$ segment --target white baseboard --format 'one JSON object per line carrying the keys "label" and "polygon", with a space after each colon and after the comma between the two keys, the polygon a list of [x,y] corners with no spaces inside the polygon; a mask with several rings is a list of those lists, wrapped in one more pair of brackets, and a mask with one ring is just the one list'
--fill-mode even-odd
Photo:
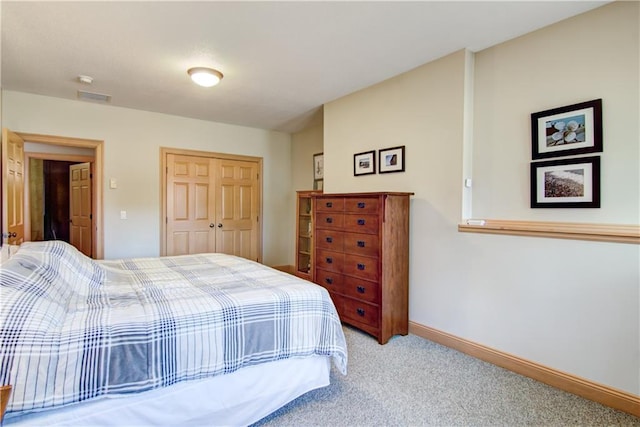
{"label": "white baseboard", "polygon": [[449,347],[485,361],[560,389],[616,409],[627,412],[640,418],[640,397],[629,393],[606,386],[526,360],[450,334],[413,322],[409,322],[409,332],[442,345]]}

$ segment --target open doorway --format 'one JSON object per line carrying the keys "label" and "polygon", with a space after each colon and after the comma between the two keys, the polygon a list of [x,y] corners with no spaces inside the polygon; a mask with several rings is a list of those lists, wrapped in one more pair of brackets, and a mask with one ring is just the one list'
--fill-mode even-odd
{"label": "open doorway", "polygon": [[29,165],[30,224],[32,241],[53,240],[61,240],[70,243],[69,224],[70,220],[69,197],[69,167],[75,162],[30,158]]}
{"label": "open doorway", "polygon": [[27,203],[25,227],[25,235],[30,241],[61,240],[69,243],[89,257],[94,257],[94,234],[92,228],[94,203],[93,194],[93,157],[56,155],[53,159],[51,154],[41,153],[26,153],[26,187]]}

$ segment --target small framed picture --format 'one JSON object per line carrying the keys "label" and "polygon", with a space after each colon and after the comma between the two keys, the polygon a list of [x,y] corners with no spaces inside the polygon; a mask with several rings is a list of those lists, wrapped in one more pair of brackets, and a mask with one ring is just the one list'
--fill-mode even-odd
{"label": "small framed picture", "polygon": [[313,155],[314,178],[314,180],[322,180],[323,178],[324,172],[324,168],[323,153],[318,153]]}
{"label": "small framed picture", "polygon": [[602,99],[597,99],[590,101],[571,105],[531,114],[532,148],[532,159],[538,159],[598,152],[602,152]]}
{"label": "small framed picture", "polygon": [[379,172],[380,174],[384,173],[401,172],[405,171],[405,146],[400,146],[396,147],[388,148],[378,150],[379,160]]}
{"label": "small framed picture", "polygon": [[375,150],[371,151],[354,154],[354,176],[367,175],[376,173],[376,167]]}
{"label": "small framed picture", "polygon": [[600,156],[586,157],[535,162],[531,162],[531,208],[600,208]]}

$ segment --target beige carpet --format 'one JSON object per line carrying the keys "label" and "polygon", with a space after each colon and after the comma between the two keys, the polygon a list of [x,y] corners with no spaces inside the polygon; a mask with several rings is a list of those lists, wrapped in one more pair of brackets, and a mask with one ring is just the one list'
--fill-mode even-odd
{"label": "beige carpet", "polygon": [[331,386],[309,392],[254,425],[259,426],[640,426],[640,418],[604,406],[546,385],[413,335],[393,337],[385,346],[379,345],[375,339],[355,329],[345,327],[349,353],[348,375],[344,377],[333,368]]}

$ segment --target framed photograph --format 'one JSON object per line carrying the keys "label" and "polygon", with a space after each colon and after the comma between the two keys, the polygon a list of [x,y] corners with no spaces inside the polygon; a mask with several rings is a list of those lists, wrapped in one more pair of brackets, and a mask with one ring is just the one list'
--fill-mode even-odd
{"label": "framed photograph", "polygon": [[371,174],[376,174],[376,169],[375,150],[371,151],[354,154],[354,176],[366,175]]}
{"label": "framed photograph", "polygon": [[532,159],[538,159],[598,152],[602,152],[602,99],[598,99],[590,101],[539,112],[531,114],[532,148]]}
{"label": "framed photograph", "polygon": [[318,153],[313,155],[314,178],[314,180],[322,180],[323,178],[324,172],[324,168],[323,153]]}
{"label": "framed photograph", "polygon": [[405,171],[405,146],[400,146],[396,147],[388,148],[378,150],[379,160],[379,172],[380,174],[384,173],[401,172]]}
{"label": "framed photograph", "polygon": [[531,162],[531,208],[600,208],[600,156],[594,156],[536,162]]}

